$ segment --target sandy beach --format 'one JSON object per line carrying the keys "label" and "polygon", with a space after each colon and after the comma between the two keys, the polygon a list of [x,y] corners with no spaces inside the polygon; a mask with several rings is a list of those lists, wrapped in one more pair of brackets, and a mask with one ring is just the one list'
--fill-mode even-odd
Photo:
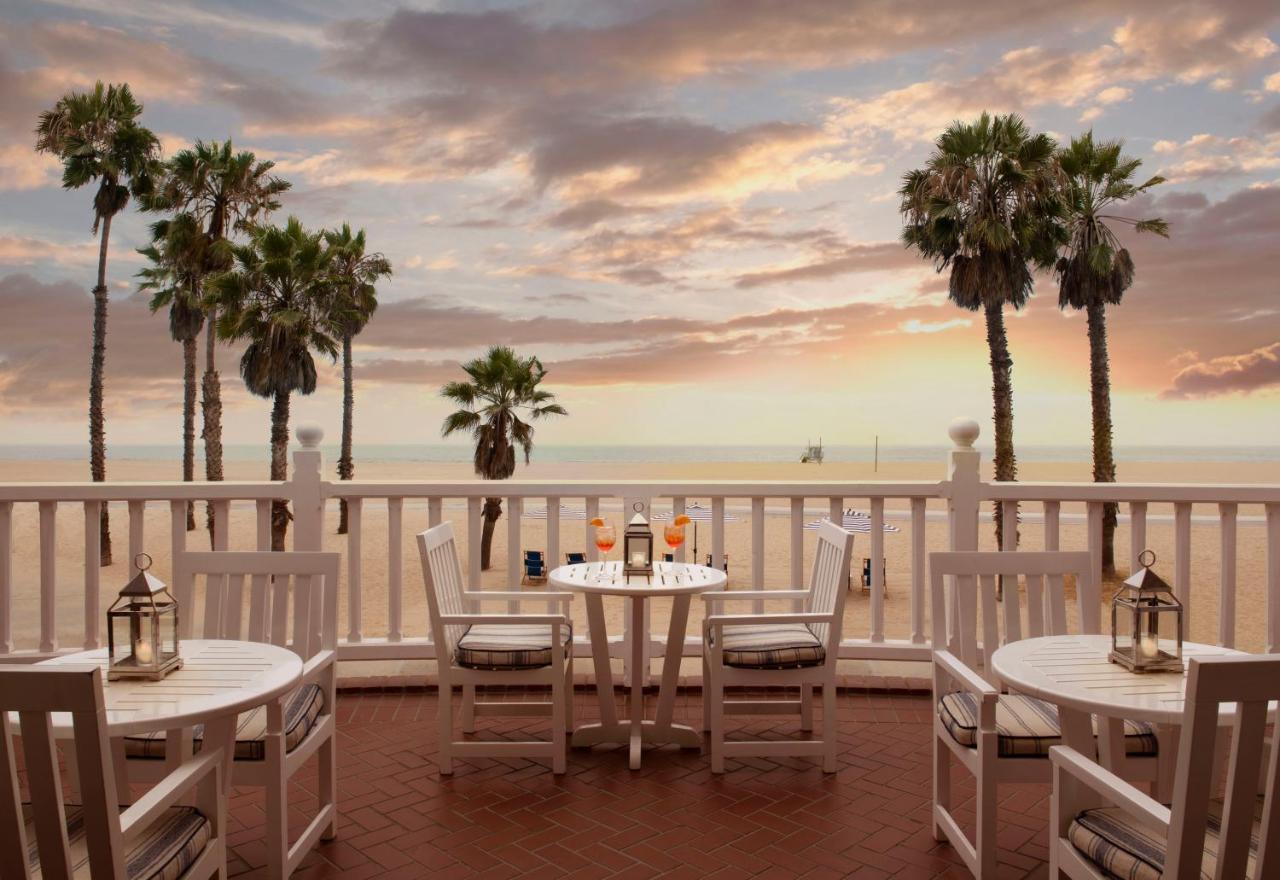
{"label": "sandy beach", "polygon": [[[821,466],[769,463],[534,463],[517,474],[526,479],[781,480],[937,480],[944,463],[882,463],[877,473],[864,463],[829,463]],[[1264,643],[1265,534],[1259,509],[1241,508],[1238,544],[1237,645],[1251,651],[1261,650]],[[33,648],[38,634],[39,535],[36,505],[16,504],[13,513],[13,628],[15,648]],[[60,505],[57,516],[57,628],[61,643],[74,646],[83,638],[83,514],[78,505]],[[1193,510],[1192,545],[1192,640],[1215,641],[1218,633],[1220,540],[1214,504]],[[1280,483],[1280,462],[1122,462],[1121,479],[1137,482]],[[363,572],[363,634],[369,638],[386,634],[387,522],[385,503],[371,500],[365,504],[361,553]],[[887,518],[901,530],[885,536],[887,587],[885,630],[887,638],[910,637],[910,520],[901,519],[906,503],[888,502]],[[427,526],[426,501],[406,502],[402,536],[404,617],[407,634],[427,633],[425,600],[413,534]],[[765,586],[783,588],[789,586],[789,517],[785,501],[766,507]],[[455,463],[359,462],[358,477],[373,480],[469,479],[469,466]],[[747,498],[727,503],[740,519],[725,526],[731,588],[749,588],[751,525]],[[88,470],[81,461],[0,461],[0,482],[80,481]],[[112,505],[117,564],[102,571],[102,611],[127,577],[128,524],[124,505]],[[170,573],[168,505],[155,503],[146,509],[146,546],[162,579]],[[1172,581],[1173,531],[1169,509],[1151,505],[1147,542],[1161,560],[1156,566]],[[129,460],[111,462],[110,475],[116,481],[176,478],[178,463]],[[1019,476],[1026,480],[1079,481],[1089,479],[1089,464],[1023,462]],[[870,625],[868,593],[858,587],[857,571],[846,607],[845,637],[866,636]],[[518,581],[506,572],[506,514],[494,533],[494,567],[483,575],[483,587],[500,590]],[[231,548],[253,548],[254,516],[252,505],[234,505],[231,517]],[[1070,505],[1063,505],[1062,549],[1084,549],[1086,531]],[[926,528],[929,550],[946,549],[946,523],[940,502],[931,506]],[[561,529],[561,551],[584,549],[587,535],[583,522],[565,519]],[[525,517],[520,531],[523,549],[544,548],[546,522]],[[1022,548],[1042,549],[1043,530],[1032,506],[1021,529]],[[266,468],[258,462],[228,462],[227,479],[262,479]],[[337,503],[327,513],[325,548],[346,552],[349,539],[336,534]],[[445,505],[444,517],[454,522],[465,548],[465,505],[454,501]],[[1117,532],[1117,557],[1124,572],[1130,540],[1124,521]],[[667,603],[654,602],[653,630],[665,632]],[[859,535],[855,542],[856,569],[870,552],[868,535]],[[345,569],[340,606],[340,633],[348,632]],[[584,606],[574,603],[575,629],[586,633]],[[710,528],[701,528],[698,535],[700,554],[710,552]],[[207,547],[207,534],[197,530],[187,538],[191,548]],[[604,502],[602,514],[620,524],[618,503]],[[991,526],[985,522],[981,530],[983,548],[995,549]],[[808,503],[814,519],[825,513],[825,501],[812,498]],[[620,605],[609,612],[611,632],[620,632]],[[702,613],[695,601],[689,631],[695,633]],[[866,510],[866,499],[849,498],[845,505]],[[806,532],[806,572],[814,533]]]}

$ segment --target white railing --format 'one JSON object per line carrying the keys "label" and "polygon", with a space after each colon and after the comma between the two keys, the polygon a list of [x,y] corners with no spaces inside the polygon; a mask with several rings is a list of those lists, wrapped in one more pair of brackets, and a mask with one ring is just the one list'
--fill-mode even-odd
{"label": "white railing", "polygon": [[[285,482],[0,484],[0,659],[20,660],[102,644],[103,609],[118,587],[103,588],[100,573],[117,571],[120,582],[133,573],[132,565],[100,570],[97,522],[104,502],[128,508],[128,560],[145,550],[157,558],[158,568],[206,534],[185,531],[185,503],[210,500],[215,514],[216,548],[269,549],[271,501],[285,498],[293,507],[292,542],[296,549],[341,549],[345,553],[343,634],[339,655],[344,659],[434,659],[423,612],[408,599],[422,595],[416,558],[405,559],[412,533],[449,518],[458,523],[471,584],[485,586],[480,556],[483,499],[500,496],[504,502],[506,565],[488,576],[489,587],[508,588],[520,578],[524,506],[533,501],[555,513],[562,502],[582,503],[588,520],[606,507],[636,500],[678,513],[693,499],[710,502],[711,558],[718,567],[726,558],[725,512],[739,505],[750,521],[745,566],[735,550],[731,587],[750,590],[805,583],[805,521],[824,514],[838,521],[845,506],[866,501],[872,528],[856,557],[869,560],[871,584],[841,647],[842,659],[926,659],[929,651],[925,589],[929,523],[946,520],[947,535],[934,546],[979,550],[991,534],[978,526],[991,502],[1005,505],[1005,522],[1013,522],[1015,504],[1022,507],[1020,530],[1005,529],[1005,550],[1014,550],[1019,531],[1024,545],[1059,550],[1065,536],[1091,550],[1096,574],[1101,565],[1103,507],[1108,501],[1124,504],[1132,559],[1148,544],[1148,523],[1171,523],[1173,584],[1185,603],[1203,590],[1193,573],[1193,506],[1213,505],[1219,534],[1216,642],[1237,645],[1240,613],[1265,613],[1264,634],[1247,647],[1275,651],[1280,643],[1280,486],[990,483],[980,480],[976,422],[954,422],[945,480],[915,482],[533,481],[342,482],[323,480],[319,431],[302,431],[291,478]],[[77,589],[59,577],[59,557],[75,557],[57,538],[72,507],[83,511],[83,586]],[[1247,583],[1266,607],[1242,609],[1237,547],[1244,525],[1248,540],[1265,542],[1265,571],[1251,572]],[[578,536],[553,514],[546,520],[545,553],[554,566],[566,544],[597,558],[590,527],[583,522]],[[904,525],[895,548],[895,590],[885,594],[885,521]],[[147,511],[154,517],[166,506],[169,512],[167,549],[147,540]],[[386,514],[386,547],[365,547],[365,519]],[[336,498],[348,501],[349,532],[344,540],[328,533]],[[254,522],[232,539],[232,504],[253,504]],[[769,553],[768,523],[786,523],[786,554]],[[385,554],[385,578],[370,582],[362,565],[368,553]],[[697,656],[701,641],[686,637],[685,655]],[[614,642],[619,657],[627,658],[626,634]],[[84,617],[80,630],[64,623],[75,611]],[[31,533],[38,536],[38,555],[24,543]],[[660,640],[650,643],[650,651],[664,649]],[[415,587],[406,591],[406,570]]]}

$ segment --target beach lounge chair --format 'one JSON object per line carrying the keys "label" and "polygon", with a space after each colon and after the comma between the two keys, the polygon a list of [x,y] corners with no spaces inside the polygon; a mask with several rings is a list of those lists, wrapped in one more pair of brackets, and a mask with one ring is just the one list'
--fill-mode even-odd
{"label": "beach lounge chair", "polygon": [[[869,591],[871,583],[871,559],[863,557],[862,566],[861,584],[864,591]],[[887,562],[882,560],[882,580],[881,582],[885,592],[887,593]]]}
{"label": "beach lounge chair", "polygon": [[523,566],[522,586],[541,585],[547,583],[547,571],[545,562],[541,558],[533,559],[526,553]]}
{"label": "beach lounge chair", "polygon": [[[729,554],[725,553],[723,557],[723,571],[727,574],[729,571]],[[714,567],[713,558],[713,554],[708,553],[706,556],[706,567]]]}
{"label": "beach lounge chair", "polygon": [[582,552],[566,552],[565,556],[566,564],[572,565],[575,564],[583,564],[587,562],[586,554]]}

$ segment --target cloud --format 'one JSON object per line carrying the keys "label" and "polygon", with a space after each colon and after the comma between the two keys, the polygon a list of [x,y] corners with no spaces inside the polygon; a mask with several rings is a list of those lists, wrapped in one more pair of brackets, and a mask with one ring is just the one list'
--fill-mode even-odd
{"label": "cloud", "polygon": [[1280,169],[1280,133],[1272,132],[1260,137],[1242,136],[1231,137],[1206,133],[1197,134],[1180,143],[1166,140],[1157,142],[1154,151],[1168,158],[1159,173],[1176,183],[1206,178],[1247,175]]}
{"label": "cloud", "polygon": [[56,183],[60,176],[60,163],[51,155],[36,153],[31,145],[23,143],[13,143],[0,146],[0,190],[25,190],[38,188]]}
{"label": "cloud", "polygon": [[1179,399],[1216,396],[1239,393],[1248,394],[1260,390],[1280,387],[1280,341],[1242,354],[1218,357],[1185,366],[1174,375],[1172,386],[1161,395],[1169,399]]}
{"label": "cloud", "polygon": [[802,281],[823,280],[856,272],[888,271],[922,265],[920,259],[895,241],[882,243],[846,245],[836,253],[828,254],[814,261],[790,266],[761,269],[739,275],[735,281],[735,287],[746,289]]}
{"label": "cloud", "polygon": [[915,319],[908,320],[898,325],[899,331],[909,334],[930,334],[942,332],[952,329],[972,326],[972,320],[964,318],[957,318],[953,319],[931,322],[926,322]]}
{"label": "cloud", "polygon": [[[93,242],[86,242],[82,244],[68,244],[30,237],[0,236],[0,266],[29,266],[53,263],[73,265],[90,265],[96,262],[98,255],[98,244]],[[127,255],[123,258],[129,260]]]}

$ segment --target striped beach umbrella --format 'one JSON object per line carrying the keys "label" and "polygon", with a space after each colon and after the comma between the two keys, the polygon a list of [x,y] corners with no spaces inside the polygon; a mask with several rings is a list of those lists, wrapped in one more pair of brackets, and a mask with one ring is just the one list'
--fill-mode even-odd
{"label": "striped beach umbrella", "polygon": [[[581,520],[586,520],[586,512],[584,508],[572,508],[562,504],[559,507],[559,515],[560,519]],[[544,507],[525,510],[522,515],[527,518],[544,520],[548,518],[548,507]]]}
{"label": "striped beach umbrella", "polygon": [[[871,521],[868,514],[850,508],[843,511],[842,526],[845,530],[856,533],[871,533]],[[811,521],[804,526],[804,530],[817,530],[822,523],[829,521],[828,517],[819,520]],[[886,522],[883,526],[884,532],[898,532],[899,528]]]}
{"label": "striped beach umbrella", "polygon": [[[712,522],[713,514],[712,509],[699,504],[695,503],[686,505],[684,512],[690,519],[694,526],[694,533],[692,549],[695,561],[698,557],[698,523]],[[673,519],[675,515],[672,511],[668,510],[652,514],[653,521],[665,522]],[[725,511],[723,517],[725,522],[737,522],[741,519],[731,512]]]}

